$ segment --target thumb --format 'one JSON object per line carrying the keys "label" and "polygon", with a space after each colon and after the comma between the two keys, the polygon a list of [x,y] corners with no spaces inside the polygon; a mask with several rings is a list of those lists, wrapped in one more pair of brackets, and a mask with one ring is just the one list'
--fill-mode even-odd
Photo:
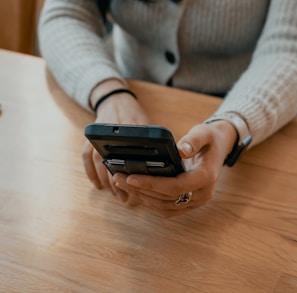
{"label": "thumb", "polygon": [[182,158],[189,158],[200,152],[203,147],[208,144],[208,140],[207,139],[208,135],[207,128],[204,124],[201,124],[194,126],[187,134],[178,141],[177,146],[179,153]]}
{"label": "thumb", "polygon": [[180,154],[182,158],[187,158],[191,157],[191,156],[193,152],[193,148],[191,144],[187,141],[183,141],[185,142],[179,142],[178,144],[178,148],[179,154]]}

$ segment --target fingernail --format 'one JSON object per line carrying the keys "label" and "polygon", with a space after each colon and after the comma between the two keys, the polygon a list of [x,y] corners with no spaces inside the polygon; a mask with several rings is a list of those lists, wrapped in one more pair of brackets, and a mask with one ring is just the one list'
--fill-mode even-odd
{"label": "fingernail", "polygon": [[139,183],[140,184],[138,180],[132,177],[128,177],[127,182],[127,184],[137,187],[139,187]]}
{"label": "fingernail", "polygon": [[188,143],[182,143],[181,148],[182,152],[186,155],[190,155],[191,154],[193,150],[191,145]]}
{"label": "fingernail", "polygon": [[127,202],[128,198],[128,194],[127,194],[124,192],[120,190],[120,191],[117,192],[117,196],[120,200],[120,201],[124,203]]}

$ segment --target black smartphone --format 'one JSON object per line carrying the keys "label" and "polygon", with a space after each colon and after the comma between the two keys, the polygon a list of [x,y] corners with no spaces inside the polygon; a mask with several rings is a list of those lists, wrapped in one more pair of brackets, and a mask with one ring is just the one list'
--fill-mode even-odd
{"label": "black smartphone", "polygon": [[119,172],[127,174],[144,174],[156,176],[160,176],[173,177],[185,171],[182,160],[178,153],[176,145],[172,134],[169,129],[161,126],[145,126],[133,125],[113,124],[91,123],[85,129],[85,135],[101,156],[106,167],[113,174]]}

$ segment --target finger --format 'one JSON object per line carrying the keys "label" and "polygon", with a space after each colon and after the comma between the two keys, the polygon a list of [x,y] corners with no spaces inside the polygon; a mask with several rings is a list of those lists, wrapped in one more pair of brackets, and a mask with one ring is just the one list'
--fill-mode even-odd
{"label": "finger", "polygon": [[103,165],[102,159],[98,152],[94,149],[93,148],[92,156],[92,160],[93,160],[96,172],[97,175],[101,183],[101,186],[104,187],[110,187],[110,183],[108,175],[108,171],[109,172],[104,164]]}
{"label": "finger", "polygon": [[203,124],[199,124],[199,125],[194,126],[189,132],[178,141],[177,145],[180,155],[184,158],[188,158],[198,153],[205,147],[209,145],[211,141],[211,138],[208,125]]}
{"label": "finger", "polygon": [[[128,202],[130,197],[129,195],[129,191],[126,185],[126,175],[121,173],[116,173],[116,174],[112,176],[110,180],[111,186],[113,186],[115,193],[115,194],[120,201],[124,203]],[[121,182],[120,184],[117,182]]]}
{"label": "finger", "polygon": [[158,200],[169,201],[173,201],[176,197],[177,199],[178,195],[172,194],[170,195],[164,194],[150,190],[147,190],[142,188],[138,188],[130,187],[129,190],[129,192],[133,192],[132,191],[136,194],[137,194],[149,197],[154,198]]}
{"label": "finger", "polygon": [[[127,178],[128,176],[122,173],[117,173],[113,176],[113,180],[116,187],[125,192],[128,196],[129,203],[130,201],[137,202],[137,203],[142,200],[140,200],[140,195],[143,194],[147,197],[146,191],[139,188],[131,188],[127,183]],[[158,196],[160,197],[164,196],[166,199],[166,196],[162,195],[163,196],[157,195],[158,198]],[[149,194],[152,192],[148,191],[147,192]],[[156,196],[155,193],[154,196]]]}
{"label": "finger", "polygon": [[[128,192],[116,184],[117,181],[113,178],[118,176],[116,175],[118,174],[113,175],[109,174],[110,185],[112,189],[114,195],[116,195],[119,200],[124,203],[126,203],[129,199],[129,197]],[[125,179],[122,180],[125,181]],[[124,176],[123,173],[122,175]]]}
{"label": "finger", "polygon": [[198,168],[182,173],[175,177],[167,177],[155,176],[139,175],[135,174],[128,176],[126,181],[128,188],[132,189],[137,190],[144,193],[149,196],[164,200],[171,200],[176,197],[180,194],[187,192],[204,188],[208,185],[216,182],[216,176],[212,176],[214,172],[208,172],[208,169],[203,167]]}
{"label": "finger", "polygon": [[84,144],[83,149],[82,156],[85,170],[87,175],[90,180],[96,187],[96,188],[101,189],[101,183],[96,171],[95,165],[94,165],[92,156],[93,154],[93,147],[90,142],[86,140]]}
{"label": "finger", "polygon": [[123,173],[117,173],[113,175],[112,179],[114,184],[118,191],[117,193],[117,197],[121,200],[121,202],[125,203],[129,200],[131,193],[131,189],[130,191],[126,183],[126,181],[127,175]]}
{"label": "finger", "polygon": [[[152,176],[146,175],[135,174],[129,175],[126,179],[126,185],[128,189],[141,192],[146,194],[149,196],[155,197],[164,200],[172,200],[172,196],[174,197],[180,193],[180,189],[177,185],[177,181],[176,177],[170,177]],[[121,181],[119,184],[123,184]]]}
{"label": "finger", "polygon": [[128,176],[121,173],[118,173],[113,176],[113,179],[117,187],[127,192],[128,193],[141,194],[145,194],[143,195],[154,197],[165,200],[172,200],[172,198],[165,194],[161,194],[155,191],[149,190],[147,190],[142,187],[135,187],[128,184],[127,181]]}
{"label": "finger", "polygon": [[128,186],[126,181],[127,177],[128,176],[122,173],[117,173],[113,175],[112,179],[114,184],[117,188],[122,190],[128,193],[129,191],[129,186]]}
{"label": "finger", "polygon": [[193,192],[191,200],[187,203],[183,203],[179,205],[176,205],[175,201],[167,201],[157,200],[157,199],[144,196],[139,196],[144,204],[153,211],[165,217],[172,217],[184,214],[192,210],[200,207],[204,205],[213,197],[214,193],[214,189],[206,189]]}
{"label": "finger", "polygon": [[111,173],[109,171],[108,173],[108,178],[111,190],[114,196],[115,195],[116,195],[119,190],[116,186],[113,180],[113,177]]}
{"label": "finger", "polygon": [[197,190],[193,192],[190,200],[188,203],[181,203],[177,205],[176,202],[178,199],[178,197],[175,197],[174,200],[169,201],[167,200],[162,200],[152,197],[141,194],[139,196],[148,206],[152,207],[161,211],[161,210],[168,211],[166,210],[177,211],[183,209],[187,209],[191,207],[199,207],[203,205],[209,201],[213,196],[214,195],[213,190],[207,189],[203,189],[201,190]]}

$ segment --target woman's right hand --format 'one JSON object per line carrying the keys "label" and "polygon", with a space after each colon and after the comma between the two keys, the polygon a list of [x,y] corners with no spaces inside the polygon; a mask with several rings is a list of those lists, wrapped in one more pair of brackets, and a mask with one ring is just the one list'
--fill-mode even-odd
{"label": "woman's right hand", "polygon": [[[111,96],[101,103],[97,111],[97,117],[95,122],[100,123],[129,124],[142,125],[149,125],[149,119],[136,99],[128,93],[118,93],[117,95]],[[108,171],[103,163],[101,157],[88,140],[86,140],[83,149],[82,155],[85,169],[88,177],[97,189],[106,188],[110,188],[114,194],[118,195],[122,201],[126,201],[128,195],[125,194],[114,185],[111,174]]]}

